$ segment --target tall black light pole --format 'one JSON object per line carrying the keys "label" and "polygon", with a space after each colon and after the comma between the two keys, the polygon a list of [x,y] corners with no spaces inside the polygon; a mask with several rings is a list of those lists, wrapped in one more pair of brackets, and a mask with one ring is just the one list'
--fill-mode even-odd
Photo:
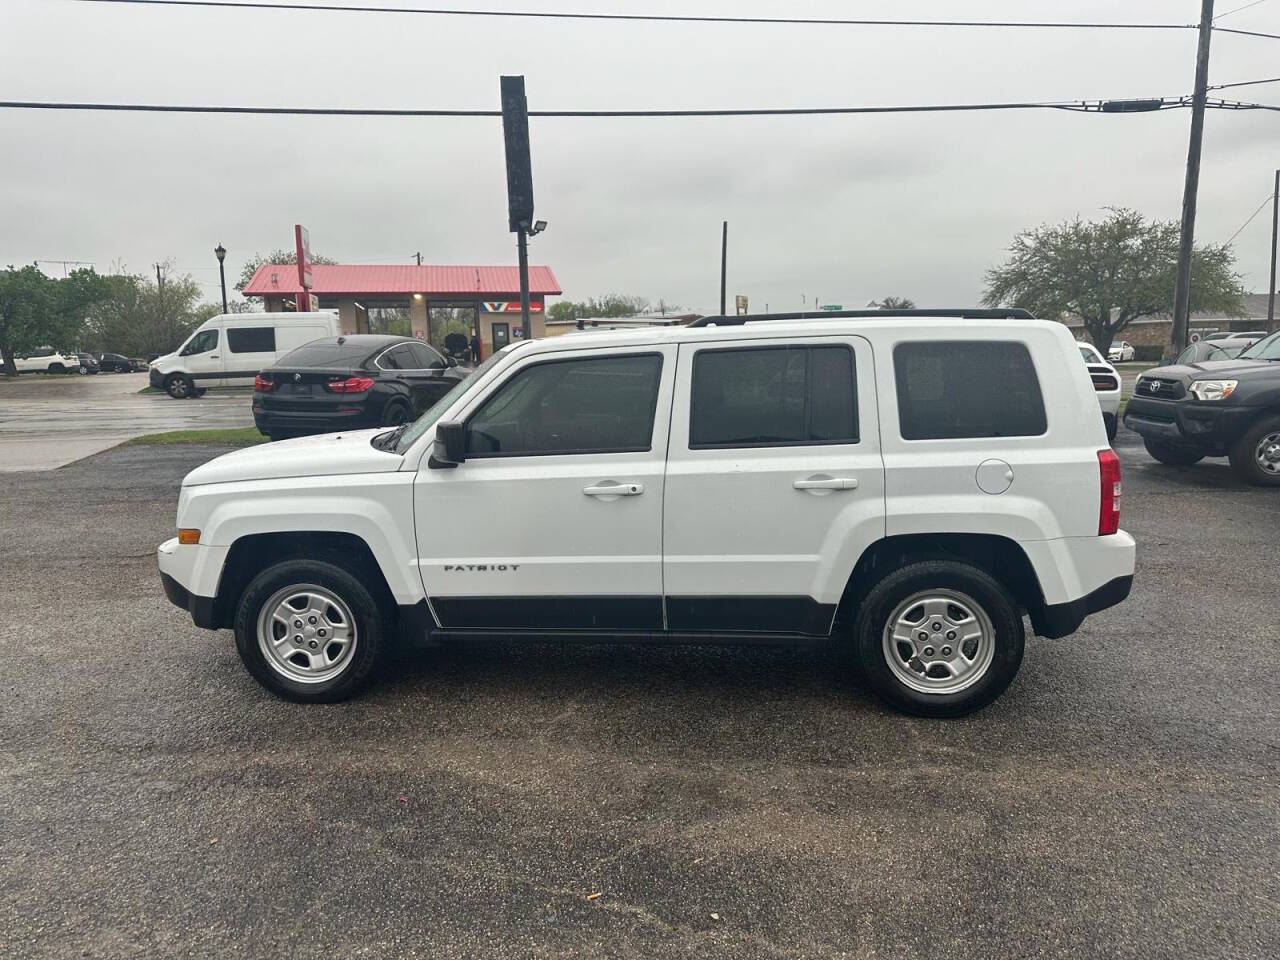
{"label": "tall black light pole", "polygon": [[229,312],[228,308],[225,277],[224,261],[226,254],[226,250],[220,243],[216,246],[214,251],[219,264],[223,312],[224,315]]}
{"label": "tall black light pole", "polygon": [[1268,298],[1267,327],[1269,331],[1274,332],[1276,328],[1275,319],[1275,309],[1277,278],[1277,246],[1280,239],[1280,168],[1275,173],[1275,184],[1273,196],[1273,221]]}
{"label": "tall black light pole", "polygon": [[727,263],[727,221],[723,221],[722,226],[722,249],[720,283],[720,316],[726,315],[726,285]]}
{"label": "tall black light pole", "polygon": [[1202,0],[1190,136],[1184,190],[1180,242],[1175,289],[1171,352],[1175,355],[1187,346],[1189,331],[1189,304],[1194,232],[1205,108],[1207,96],[1209,55],[1212,30],[1214,0]]}

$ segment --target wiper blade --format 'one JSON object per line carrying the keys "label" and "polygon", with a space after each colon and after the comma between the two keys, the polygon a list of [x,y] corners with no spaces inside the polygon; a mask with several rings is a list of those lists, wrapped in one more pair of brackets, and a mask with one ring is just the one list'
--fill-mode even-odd
{"label": "wiper blade", "polygon": [[385,450],[393,450],[410,424],[407,422],[386,433],[377,435],[373,439],[373,443],[378,449]]}

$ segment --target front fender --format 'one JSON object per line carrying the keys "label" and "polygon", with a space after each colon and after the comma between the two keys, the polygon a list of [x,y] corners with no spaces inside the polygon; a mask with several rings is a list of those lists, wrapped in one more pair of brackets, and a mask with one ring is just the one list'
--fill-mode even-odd
{"label": "front fender", "polygon": [[392,472],[322,478],[324,486],[310,486],[319,482],[317,478],[305,478],[306,486],[295,478],[212,484],[191,487],[184,491],[181,526],[200,529],[200,544],[225,550],[241,538],[258,534],[334,532],[360,537],[377,561],[397,604],[414,604],[425,596],[417,570],[417,553],[412,524],[412,473]]}

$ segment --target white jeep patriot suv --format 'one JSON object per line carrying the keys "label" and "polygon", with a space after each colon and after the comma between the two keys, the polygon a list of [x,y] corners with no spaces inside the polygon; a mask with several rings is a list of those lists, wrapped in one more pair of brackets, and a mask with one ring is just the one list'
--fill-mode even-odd
{"label": "white jeep patriot suv", "polygon": [[395,635],[456,642],[483,636],[735,643],[834,643],[846,646],[873,691],[899,710],[934,716],[959,715],[988,704],[1010,684],[1023,657],[1025,613],[1036,633],[1055,639],[1075,631],[1087,615],[1124,600],[1133,581],[1135,540],[1119,529],[1120,468],[1096,411],[1093,385],[1067,328],[1014,310],[712,317],[687,327],[584,333],[510,345],[496,353],[412,424],[274,443],[221,456],[187,474],[178,499],[177,536],[158,547],[165,594],[205,629],[232,628],[245,666],[270,691],[300,701],[335,701],[365,684]]}

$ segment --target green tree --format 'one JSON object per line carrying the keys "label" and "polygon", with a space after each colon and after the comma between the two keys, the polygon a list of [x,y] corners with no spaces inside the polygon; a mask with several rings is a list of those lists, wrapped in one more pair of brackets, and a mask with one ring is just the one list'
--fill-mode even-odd
{"label": "green tree", "polygon": [[[238,281],[235,286],[236,291],[243,291],[261,265],[266,264],[296,265],[297,261],[296,250],[275,249],[266,255],[256,254],[245,263]],[[312,262],[319,264],[331,264],[337,262],[333,259],[319,254],[312,253]]]}
{"label": "green tree", "polygon": [[61,348],[68,346],[60,332],[51,328],[50,321],[52,295],[52,281],[33,265],[17,269],[10,265],[0,276],[0,355],[6,376],[17,376],[14,356],[47,344]]}
{"label": "green tree", "polygon": [[[1071,220],[1024,231],[1015,236],[1008,261],[986,273],[987,289],[982,301],[989,307],[1023,307],[1039,317],[1060,320],[1072,315],[1080,318],[1095,345],[1105,356],[1115,336],[1135,320],[1172,312],[1179,240],[1179,224],[1175,221],[1148,221],[1132,209],[1110,208],[1102,221]],[[1192,310],[1220,310],[1229,315],[1241,314],[1243,290],[1231,250],[1227,245],[1197,245],[1193,253],[1190,306]]]}
{"label": "green tree", "polygon": [[915,302],[909,298],[889,296],[879,301],[872,301],[869,306],[875,309],[884,310],[909,310],[917,308]]}
{"label": "green tree", "polygon": [[646,298],[638,296],[612,294],[599,297],[593,297],[581,302],[561,301],[554,304],[546,311],[548,319],[554,321],[574,320],[585,317],[596,318],[611,318],[637,316],[642,314],[650,308],[650,301]]}

